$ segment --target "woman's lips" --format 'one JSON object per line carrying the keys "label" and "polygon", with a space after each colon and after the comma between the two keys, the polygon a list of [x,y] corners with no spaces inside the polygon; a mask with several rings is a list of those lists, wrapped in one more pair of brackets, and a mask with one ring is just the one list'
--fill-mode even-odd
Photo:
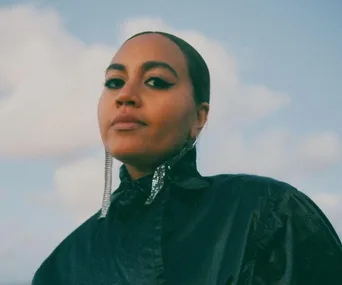
{"label": "woman's lips", "polygon": [[136,116],[132,114],[126,113],[121,113],[116,116],[111,125],[114,130],[123,131],[135,130],[141,127],[145,126],[147,125],[143,122]]}
{"label": "woman's lips", "polygon": [[145,125],[142,124],[137,122],[117,122],[119,123],[115,123],[112,127],[114,130],[123,131],[135,130]]}

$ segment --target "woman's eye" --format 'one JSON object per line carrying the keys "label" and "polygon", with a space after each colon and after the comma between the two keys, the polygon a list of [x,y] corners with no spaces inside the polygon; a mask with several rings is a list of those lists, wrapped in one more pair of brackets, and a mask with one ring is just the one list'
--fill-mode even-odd
{"label": "woman's eye", "polygon": [[174,85],[173,83],[170,83],[160,78],[158,78],[154,77],[149,79],[144,83],[151,87],[155,89],[167,89]]}
{"label": "woman's eye", "polygon": [[105,85],[108,89],[119,89],[123,87],[125,83],[122,79],[114,78],[112,79],[110,79],[106,80]]}

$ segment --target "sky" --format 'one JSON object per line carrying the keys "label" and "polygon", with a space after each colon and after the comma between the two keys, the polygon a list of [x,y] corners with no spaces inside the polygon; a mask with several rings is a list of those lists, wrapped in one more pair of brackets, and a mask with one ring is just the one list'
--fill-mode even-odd
{"label": "sky", "polygon": [[[1,0],[0,5],[0,231],[0,284],[30,281],[36,269],[48,255],[69,233],[100,208],[103,188],[104,153],[97,125],[97,103],[103,87],[105,69],[122,42],[134,33],[145,30],[160,30],[173,33],[187,40],[201,53],[208,64],[212,78],[211,109],[208,123],[199,140],[198,167],[203,176],[221,173],[251,173],[275,178],[291,184],[309,196],[326,214],[341,237],[342,233],[342,111],[342,72],[341,1],[294,1],[236,1],[117,1],[103,0],[17,1]],[[118,184],[118,169],[121,163],[114,161],[114,189]]]}

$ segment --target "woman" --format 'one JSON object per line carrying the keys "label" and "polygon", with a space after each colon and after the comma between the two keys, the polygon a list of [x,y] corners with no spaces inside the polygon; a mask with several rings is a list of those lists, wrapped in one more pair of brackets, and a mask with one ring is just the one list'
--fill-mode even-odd
{"label": "woman", "polygon": [[[145,285],[160,284],[183,285],[235,285],[288,284],[333,285],[342,284],[342,245],[331,224],[315,204],[302,193],[287,184],[267,178],[248,175],[221,175],[203,178],[196,169],[196,140],[206,122],[209,109],[210,80],[207,66],[196,50],[184,41],[172,35],[159,32],[146,32],[134,36],[125,42],[114,57],[106,72],[105,86],[98,108],[100,130],[106,153],[105,195],[102,209],[67,237],[44,262],[36,273],[33,281],[33,285],[124,284]],[[111,170],[112,156],[123,163],[120,172],[121,185],[111,195]]]}

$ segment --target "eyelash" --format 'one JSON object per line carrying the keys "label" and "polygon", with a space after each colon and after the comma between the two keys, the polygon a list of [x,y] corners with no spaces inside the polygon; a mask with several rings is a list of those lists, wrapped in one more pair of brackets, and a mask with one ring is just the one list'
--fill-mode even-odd
{"label": "eyelash", "polygon": [[[171,83],[170,83],[158,77],[152,77],[145,81],[145,84],[149,86],[150,88],[155,89],[162,90],[166,90],[170,88],[175,84]],[[119,78],[114,78],[106,80],[105,85],[105,87],[112,90],[116,90],[121,88],[123,87],[125,83],[124,80],[123,80]],[[153,81],[157,82],[156,86],[151,85],[147,84],[149,81]],[[113,88],[112,84],[116,85],[120,85],[118,86],[114,86]]]}

